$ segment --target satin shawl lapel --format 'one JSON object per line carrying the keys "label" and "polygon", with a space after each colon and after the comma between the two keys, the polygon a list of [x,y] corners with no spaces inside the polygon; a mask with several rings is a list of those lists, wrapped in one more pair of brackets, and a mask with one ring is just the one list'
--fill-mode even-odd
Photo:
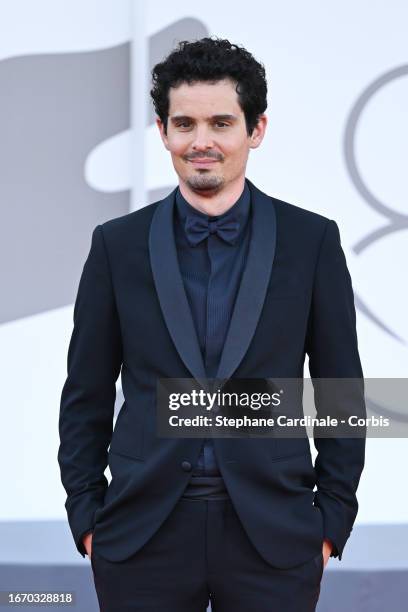
{"label": "satin shawl lapel", "polygon": [[252,339],[261,314],[272,269],[276,244],[276,215],[273,200],[261,191],[250,181],[246,179],[251,190],[252,216],[251,235],[246,265],[244,269],[224,347],[216,377],[218,379],[229,379],[244,357]]}
{"label": "satin shawl lapel", "polygon": [[170,194],[159,203],[153,216],[149,234],[149,252],[153,276],[159,301],[166,324],[173,341],[182,360],[187,368],[198,382],[202,382],[206,378],[206,374],[198,339],[186,294],[178,262],[173,223],[173,217],[176,188]]}

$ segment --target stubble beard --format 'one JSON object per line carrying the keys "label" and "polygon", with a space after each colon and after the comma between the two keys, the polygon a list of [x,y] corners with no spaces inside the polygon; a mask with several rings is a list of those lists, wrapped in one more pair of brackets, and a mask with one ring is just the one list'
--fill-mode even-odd
{"label": "stubble beard", "polygon": [[191,190],[195,192],[208,192],[212,193],[217,192],[224,186],[225,181],[222,176],[210,174],[203,173],[190,176],[186,179],[186,183]]}

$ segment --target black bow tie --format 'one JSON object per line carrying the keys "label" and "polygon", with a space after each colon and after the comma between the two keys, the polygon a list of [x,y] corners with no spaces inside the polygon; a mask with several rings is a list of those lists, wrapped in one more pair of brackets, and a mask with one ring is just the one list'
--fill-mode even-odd
{"label": "black bow tie", "polygon": [[199,217],[187,217],[185,224],[185,230],[190,244],[194,246],[206,238],[211,234],[215,233],[226,242],[233,245],[237,240],[240,225],[236,217],[232,216],[224,220],[225,219],[212,220]]}

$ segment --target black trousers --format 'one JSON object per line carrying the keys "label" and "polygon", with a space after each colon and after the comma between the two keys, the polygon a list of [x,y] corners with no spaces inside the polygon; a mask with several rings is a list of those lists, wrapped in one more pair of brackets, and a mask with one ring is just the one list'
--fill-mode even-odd
{"label": "black trousers", "polygon": [[172,512],[151,539],[132,557],[122,562],[111,562],[98,555],[97,549],[92,551],[91,559],[94,581],[101,612],[205,612],[210,601],[213,612],[314,612],[318,600],[323,569],[323,557],[322,553],[303,564],[287,570],[273,568],[261,557],[250,541],[236,513],[230,500],[194,500],[181,498]]}

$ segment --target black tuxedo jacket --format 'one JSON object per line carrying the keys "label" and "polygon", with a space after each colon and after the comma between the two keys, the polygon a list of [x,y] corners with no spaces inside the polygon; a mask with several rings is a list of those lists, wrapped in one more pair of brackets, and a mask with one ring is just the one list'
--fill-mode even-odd
{"label": "black tuxedo jacket", "polygon": [[[84,556],[82,534],[93,529],[93,544],[99,555],[111,561],[122,561],[132,555],[151,537],[172,510],[185,489],[200,450],[202,438],[159,438],[156,433],[156,382],[158,378],[205,378],[204,365],[178,265],[173,229],[174,189],[166,198],[124,216],[107,221],[94,229],[90,251],[81,275],[74,310],[74,326],[68,352],[68,375],[62,391],[59,423],[60,443],[58,457],[63,485],[67,493],[66,507],[70,527],[79,552]],[[249,252],[216,378],[303,378],[304,355],[308,355],[311,378],[363,377],[358,351],[353,290],[335,221],[266,195],[247,179],[251,191],[253,214]],[[366,439],[314,438],[318,456],[313,466],[308,438],[234,438],[214,438],[216,457],[235,508],[252,543],[269,564],[284,569],[305,562],[320,552],[324,536],[331,539],[341,555],[358,512],[356,492],[364,463]],[[115,384],[120,372],[124,399],[113,431]],[[109,485],[104,473],[107,464],[113,477]],[[360,416],[365,416],[364,394],[359,404]],[[317,404],[318,413],[328,407]]]}

